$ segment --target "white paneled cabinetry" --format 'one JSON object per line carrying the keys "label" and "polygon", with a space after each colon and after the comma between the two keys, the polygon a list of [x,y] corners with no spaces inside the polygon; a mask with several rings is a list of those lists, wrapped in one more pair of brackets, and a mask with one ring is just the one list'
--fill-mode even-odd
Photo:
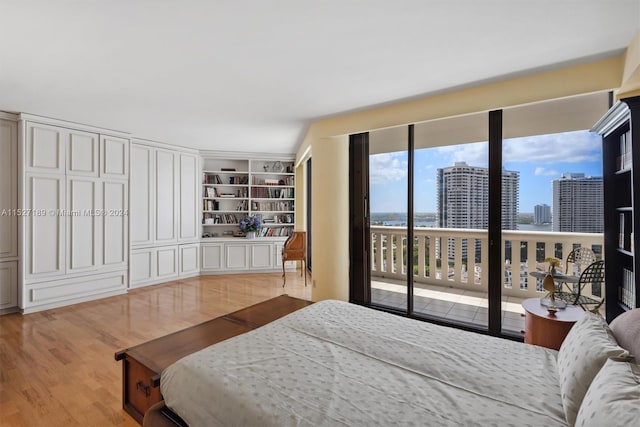
{"label": "white paneled cabinetry", "polygon": [[10,115],[0,115],[0,314],[18,310],[18,201],[17,196],[18,162],[17,158],[18,140],[18,132],[17,117]]}
{"label": "white paneled cabinetry", "polygon": [[[124,133],[26,114],[0,113],[0,314],[20,310],[26,313],[122,293],[129,289],[202,274],[282,271],[281,251],[285,240],[294,228],[294,177],[292,160],[221,159],[193,150],[145,140],[131,139]],[[238,221],[248,214],[263,216],[263,236],[253,240],[233,236],[238,229]],[[296,268],[293,262],[286,269]]]}
{"label": "white paneled cabinetry", "polygon": [[130,151],[131,161],[131,261],[131,287],[138,287],[199,274],[199,230],[197,204],[197,194],[199,170],[199,157],[196,151],[183,150],[147,141],[133,140]]}
{"label": "white paneled cabinetry", "polygon": [[66,124],[43,123],[24,116],[21,123],[23,134],[21,142],[24,174],[22,178],[22,210],[21,223],[23,229],[21,307],[26,312],[125,292],[128,280],[128,199],[129,177],[128,171],[129,139],[120,136],[103,134],[100,129],[73,129]]}

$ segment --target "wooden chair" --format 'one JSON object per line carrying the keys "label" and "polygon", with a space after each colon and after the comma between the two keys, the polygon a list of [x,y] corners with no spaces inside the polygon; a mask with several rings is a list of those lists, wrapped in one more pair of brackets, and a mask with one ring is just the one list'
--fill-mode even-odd
{"label": "wooden chair", "polygon": [[307,286],[306,263],[306,248],[307,244],[306,237],[306,232],[302,231],[294,231],[286,241],[283,247],[282,252],[283,280],[283,288],[286,284],[285,265],[286,261],[298,260],[302,261],[302,269],[301,273],[304,275],[305,281],[305,286]]}

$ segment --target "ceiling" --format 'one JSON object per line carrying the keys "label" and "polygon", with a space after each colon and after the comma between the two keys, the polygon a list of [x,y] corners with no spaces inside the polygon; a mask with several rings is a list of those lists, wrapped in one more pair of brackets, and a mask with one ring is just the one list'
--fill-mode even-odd
{"label": "ceiling", "polygon": [[0,110],[29,113],[128,132],[138,137],[201,149],[282,153],[293,153],[311,124],[317,119],[504,77],[620,53],[640,29],[640,0],[395,0],[173,0],[0,0]]}

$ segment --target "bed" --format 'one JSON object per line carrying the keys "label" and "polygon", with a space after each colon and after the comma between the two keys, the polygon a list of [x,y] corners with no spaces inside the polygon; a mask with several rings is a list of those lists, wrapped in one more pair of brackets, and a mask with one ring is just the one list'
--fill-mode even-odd
{"label": "bed", "polygon": [[[580,407],[588,392],[590,384],[611,358],[630,367],[632,380],[637,375],[629,351],[619,346],[606,324],[596,316],[588,314],[572,330],[560,352],[544,348],[413,320],[343,302],[330,300],[316,303],[257,329],[206,348],[181,359],[161,372],[161,389],[166,407],[191,427],[220,425],[247,426],[426,425],[449,426],[472,425],[562,426],[583,423],[587,410]],[[637,414],[639,400],[626,413]],[[144,426],[151,425],[146,416]]]}

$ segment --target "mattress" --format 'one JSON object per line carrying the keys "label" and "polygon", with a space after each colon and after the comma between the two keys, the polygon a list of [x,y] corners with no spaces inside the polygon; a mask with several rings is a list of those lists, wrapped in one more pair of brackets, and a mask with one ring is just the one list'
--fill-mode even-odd
{"label": "mattress", "polygon": [[543,426],[566,425],[556,371],[557,351],[418,321],[339,301],[328,300],[313,304],[258,329],[211,346],[182,359],[167,368],[161,375],[161,389],[166,405],[192,426],[299,426],[382,425],[487,426],[494,425]]}

